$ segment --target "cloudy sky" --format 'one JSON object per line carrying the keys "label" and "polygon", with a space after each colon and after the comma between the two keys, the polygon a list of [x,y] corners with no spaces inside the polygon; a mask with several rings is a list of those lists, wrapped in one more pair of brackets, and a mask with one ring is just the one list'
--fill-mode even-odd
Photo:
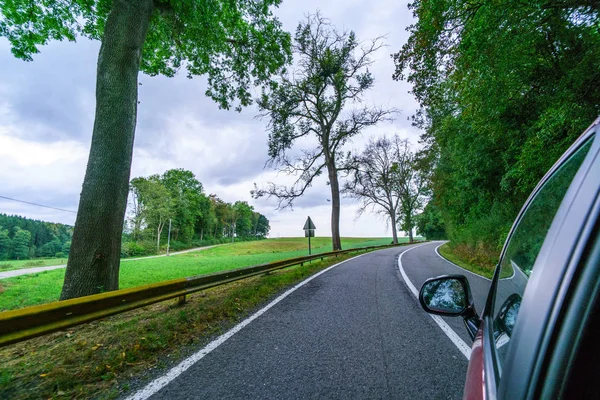
{"label": "cloudy sky", "polygon": [[[255,182],[260,186],[269,182],[286,183],[290,178],[264,167],[267,156],[267,120],[256,119],[257,109],[252,106],[240,112],[219,110],[216,104],[204,96],[205,82],[202,78],[188,79],[182,74],[173,78],[140,76],[138,119],[131,176],[145,176],[172,168],[183,168],[193,171],[208,193],[214,193],[226,201],[246,200],[271,221],[271,237],[300,236],[305,219],[310,214],[317,227],[317,236],[330,236],[330,191],[324,178],[315,183],[291,210],[276,210],[276,200],[252,199],[249,193]],[[99,43],[80,38],[77,43],[55,42],[43,47],[32,63],[13,58],[7,41],[0,37],[0,195],[69,210],[76,210],[86,165],[93,125],[95,73]],[[393,64],[390,54],[397,51],[407,39],[406,28],[413,20],[405,2],[388,0],[377,2],[360,0],[306,1],[285,0],[275,12],[287,30],[293,32],[305,14],[319,9],[337,28],[354,30],[360,40],[364,40],[383,35],[388,46],[377,53],[371,70],[376,84],[365,98],[365,103],[399,108],[402,112],[393,123],[385,123],[368,130],[355,139],[349,149],[360,150],[370,137],[396,133],[416,144],[420,133],[407,120],[417,107],[406,83],[392,81]],[[341,236],[392,236],[385,220],[372,212],[356,218],[357,203],[342,198]],[[0,212],[73,225],[75,214],[0,199]]]}

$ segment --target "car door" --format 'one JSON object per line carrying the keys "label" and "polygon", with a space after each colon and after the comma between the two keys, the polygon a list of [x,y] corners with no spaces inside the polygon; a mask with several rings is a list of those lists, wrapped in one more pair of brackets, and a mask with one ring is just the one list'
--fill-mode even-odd
{"label": "car door", "polygon": [[581,249],[596,237],[592,229],[597,218],[597,201],[600,184],[600,161],[598,157],[599,142],[595,140],[597,121],[567,152],[542,180],[531,195],[513,226],[502,252],[482,318],[481,329],[475,343],[471,363],[480,361],[482,374],[478,377],[477,369],[470,365],[464,398],[470,398],[470,391],[475,390],[474,380],[484,381],[485,397],[489,399],[501,398],[505,399],[538,398],[543,390],[543,376],[547,373],[548,360],[552,358],[554,334],[560,327],[560,310],[568,306],[568,293],[579,262],[582,256]]}

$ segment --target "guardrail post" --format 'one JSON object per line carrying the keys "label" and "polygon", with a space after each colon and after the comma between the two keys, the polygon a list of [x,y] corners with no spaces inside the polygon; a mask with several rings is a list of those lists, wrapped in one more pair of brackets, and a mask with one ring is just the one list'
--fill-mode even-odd
{"label": "guardrail post", "polygon": [[186,295],[183,295],[178,297],[178,305],[181,306],[185,304],[186,302]]}

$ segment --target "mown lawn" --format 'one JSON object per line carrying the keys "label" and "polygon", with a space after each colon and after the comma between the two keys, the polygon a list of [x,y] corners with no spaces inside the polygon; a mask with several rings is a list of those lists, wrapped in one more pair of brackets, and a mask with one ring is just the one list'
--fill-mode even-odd
{"label": "mown lawn", "polygon": [[[184,277],[211,273],[307,255],[307,238],[281,238],[250,242],[243,242],[215,247],[207,250],[172,256],[130,261],[121,264],[120,279],[120,288],[127,288]],[[0,280],[0,311],[13,309],[50,302],[58,300],[64,277],[65,270],[61,269]],[[388,244],[392,243],[390,238],[342,238],[342,248],[352,248]],[[331,251],[331,239],[327,237],[317,237],[311,239],[313,254]]]}

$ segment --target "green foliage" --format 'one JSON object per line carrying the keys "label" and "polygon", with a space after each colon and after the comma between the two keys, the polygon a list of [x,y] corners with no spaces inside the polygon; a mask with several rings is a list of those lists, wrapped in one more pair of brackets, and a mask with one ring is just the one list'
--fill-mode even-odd
{"label": "green foliage", "polygon": [[[233,204],[224,202],[215,195],[205,196],[202,185],[191,172],[183,169],[173,169],[165,172],[162,176],[154,175],[147,178],[138,177],[131,180],[130,189],[131,202],[128,232],[125,234],[121,252],[121,257],[134,257],[155,254],[166,245],[169,220],[171,218],[171,250],[175,251],[193,247],[223,243],[237,239],[246,240],[266,237],[270,229],[268,219],[263,215],[257,212],[246,201],[238,201]],[[154,248],[150,245],[154,241]]]}
{"label": "green foliage", "polygon": [[435,240],[446,239],[446,235],[443,217],[440,209],[435,204],[433,200],[430,200],[421,213],[415,216],[417,233],[424,236],[429,240]]}
{"label": "green foliage", "polygon": [[[281,24],[273,15],[270,8],[279,4],[280,0],[258,0],[200,2],[192,0],[176,1],[154,1],[154,8],[143,51],[141,70],[150,75],[172,76],[182,67],[186,68],[189,77],[196,75],[208,75],[208,85],[206,95],[213,99],[223,108],[229,108],[236,99],[240,102],[237,108],[251,104],[250,87],[268,83],[270,76],[290,61],[290,35],[281,29]],[[102,38],[107,17],[113,4],[112,0],[77,0],[68,2],[15,0],[0,0],[0,35],[8,39],[15,57],[30,61],[33,54],[39,53],[39,46],[47,44],[51,40],[76,40],[78,35],[98,40]]]}
{"label": "green foliage", "polygon": [[10,254],[11,239],[10,239],[9,235],[9,231],[6,229],[2,229],[2,227],[0,227],[0,260],[4,260],[9,258]]}
{"label": "green foliage", "polygon": [[65,251],[63,245],[70,242],[72,235],[72,227],[67,225],[53,223],[29,219],[24,217],[0,214],[0,260],[5,259],[15,259],[16,255],[12,252],[14,236],[18,229],[25,230],[30,233],[27,252],[22,248],[20,254],[20,259],[38,257],[54,257],[55,253],[61,251]]}
{"label": "green foliage", "polygon": [[565,150],[600,113],[600,87],[597,83],[600,60],[600,37],[598,7],[586,1],[564,2],[552,0],[478,2],[445,0],[433,2],[418,0],[409,5],[418,21],[409,28],[410,39],[394,57],[396,64],[395,79],[406,79],[414,85],[414,93],[422,108],[414,118],[415,124],[426,131],[422,138],[426,146],[424,155],[433,170],[433,189],[451,239],[464,244],[474,252],[497,253],[518,211],[537,182]]}
{"label": "green foliage", "polygon": [[26,259],[30,257],[29,245],[31,238],[31,233],[18,227],[15,227],[14,232],[11,249],[11,258],[18,259]]}

